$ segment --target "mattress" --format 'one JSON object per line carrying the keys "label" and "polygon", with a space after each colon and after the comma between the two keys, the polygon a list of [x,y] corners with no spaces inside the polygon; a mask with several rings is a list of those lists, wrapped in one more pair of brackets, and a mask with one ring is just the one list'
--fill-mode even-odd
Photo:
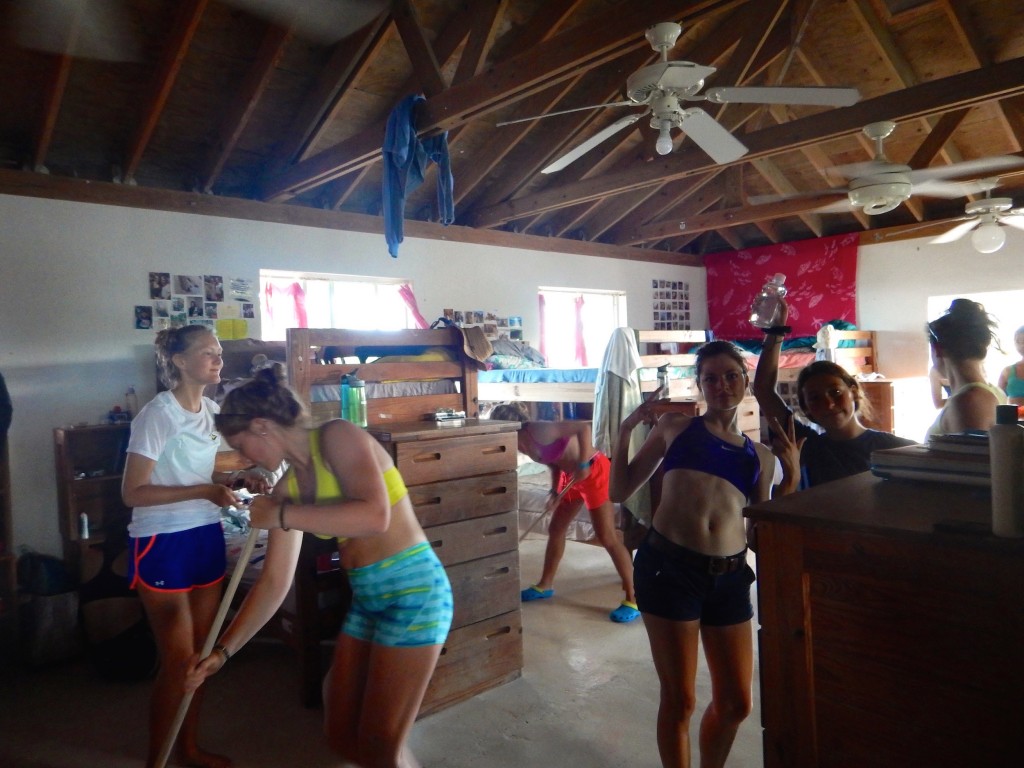
{"label": "mattress", "polygon": [[[429,395],[458,393],[457,387],[451,379],[441,379],[429,381],[375,382],[366,382],[366,395],[368,399],[372,399],[392,397],[409,397]],[[338,385],[315,385],[310,388],[310,402],[340,402],[340,384]]]}
{"label": "mattress", "polygon": [[478,382],[483,383],[597,383],[598,369],[592,368],[558,369],[544,368],[519,368],[515,369],[495,369],[478,372]]}

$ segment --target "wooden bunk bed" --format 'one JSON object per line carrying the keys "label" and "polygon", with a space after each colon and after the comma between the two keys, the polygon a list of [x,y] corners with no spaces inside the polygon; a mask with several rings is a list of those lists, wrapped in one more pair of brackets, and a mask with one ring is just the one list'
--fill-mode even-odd
{"label": "wooden bunk bed", "polygon": [[[518,368],[506,370],[494,370],[481,373],[478,385],[480,402],[517,402],[594,403],[596,396],[595,386],[598,378],[598,368],[573,369]],[[672,396],[686,396],[692,388],[692,377],[686,369],[693,366],[695,357],[691,354],[670,353],[661,349],[662,345],[673,344],[688,348],[703,343],[707,337],[706,331],[665,331],[641,330],[636,332],[643,365],[641,376],[641,387],[646,393],[657,389],[656,369],[665,364],[671,369],[670,384]]]}
{"label": "wooden bunk bed", "polygon": [[[423,715],[520,676],[523,665],[519,589],[516,460],[516,423],[477,419],[476,362],[465,355],[461,329],[448,328],[435,330],[367,331],[328,329],[288,329],[286,346],[289,382],[309,407],[314,425],[339,416],[340,401],[334,399],[342,374],[355,373],[367,383],[368,429],[392,455],[405,480],[414,508],[452,583],[456,608],[453,625],[420,711]],[[308,706],[317,703],[324,664],[321,642],[335,637],[347,603],[347,587],[333,544],[305,535],[296,576],[294,604],[284,608],[276,623],[289,634],[300,655],[303,697]],[[432,418],[438,408],[466,412],[462,422],[436,422]]]}

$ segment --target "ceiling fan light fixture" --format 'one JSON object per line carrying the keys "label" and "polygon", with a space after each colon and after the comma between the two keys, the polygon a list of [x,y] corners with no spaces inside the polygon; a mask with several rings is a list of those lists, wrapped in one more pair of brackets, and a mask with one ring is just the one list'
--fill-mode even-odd
{"label": "ceiling fan light fixture", "polygon": [[671,120],[660,120],[659,136],[655,145],[656,152],[660,155],[666,155],[672,152],[674,146],[671,134],[671,129],[673,124]]}
{"label": "ceiling fan light fixture", "polygon": [[888,182],[869,184],[855,188],[850,188],[848,192],[849,201],[854,207],[862,208],[866,215],[878,215],[892,211],[911,196],[912,186],[909,182],[901,181]]}
{"label": "ceiling fan light fixture", "polygon": [[1005,244],[1006,236],[1005,232],[996,221],[985,221],[974,230],[971,235],[971,241],[976,251],[983,254],[987,254],[996,252]]}

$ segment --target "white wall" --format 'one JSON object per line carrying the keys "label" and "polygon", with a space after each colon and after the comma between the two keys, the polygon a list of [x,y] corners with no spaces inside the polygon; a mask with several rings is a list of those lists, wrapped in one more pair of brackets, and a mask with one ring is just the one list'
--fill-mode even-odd
{"label": "white wall", "polygon": [[0,366],[14,403],[14,421],[10,435],[15,544],[54,554],[60,553],[52,442],[53,427],[85,421],[95,423],[115,404],[121,404],[127,384],[136,384],[141,404],[151,398],[155,389],[152,355],[153,332],[133,329],[133,305],[148,302],[149,271],[250,278],[257,287],[260,268],[411,278],[423,315],[434,320],[445,307],[482,309],[523,316],[525,338],[538,339],[536,292],[539,285],[626,290],[629,325],[651,328],[651,279],[689,281],[694,328],[707,326],[704,269],[432,240],[406,238],[398,259],[389,258],[382,236],[231,219],[0,195],[0,328]]}

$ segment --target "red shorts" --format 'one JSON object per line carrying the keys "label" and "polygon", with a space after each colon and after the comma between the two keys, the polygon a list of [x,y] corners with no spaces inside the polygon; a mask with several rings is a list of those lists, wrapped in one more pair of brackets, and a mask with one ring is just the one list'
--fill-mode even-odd
{"label": "red shorts", "polygon": [[226,550],[222,525],[218,522],[183,531],[130,539],[131,551],[127,576],[131,587],[136,589],[140,583],[155,591],[172,592],[190,591],[195,588],[208,587],[224,579],[226,568]]}
{"label": "red shorts", "polygon": [[[589,474],[585,479],[578,482],[570,488],[562,499],[562,503],[574,502],[582,500],[588,510],[596,509],[609,500],[610,461],[602,452],[595,452]],[[562,472],[558,482],[557,492],[561,492],[573,479],[573,474]]]}

